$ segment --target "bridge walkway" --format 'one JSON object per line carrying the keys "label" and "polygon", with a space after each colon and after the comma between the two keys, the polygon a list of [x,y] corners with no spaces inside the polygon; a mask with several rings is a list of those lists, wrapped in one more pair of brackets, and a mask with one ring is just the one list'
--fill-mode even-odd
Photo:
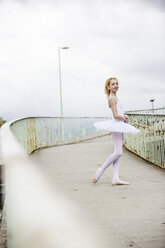
{"label": "bridge walkway", "polygon": [[32,160],[36,161],[39,167],[45,175],[53,187],[57,187],[65,195],[76,202],[85,213],[89,221],[99,228],[100,232],[104,234],[104,238],[102,248],[111,248],[109,247],[120,248],[132,247],[141,248],[165,248],[165,173],[161,169],[157,169],[149,163],[131,153],[125,149],[121,158],[120,167],[120,178],[130,182],[130,185],[114,186],[111,185],[112,177],[112,165],[107,169],[97,184],[92,184],[92,179],[95,171],[113,151],[113,146],[112,141],[108,142],[75,144],[41,149],[31,155]]}

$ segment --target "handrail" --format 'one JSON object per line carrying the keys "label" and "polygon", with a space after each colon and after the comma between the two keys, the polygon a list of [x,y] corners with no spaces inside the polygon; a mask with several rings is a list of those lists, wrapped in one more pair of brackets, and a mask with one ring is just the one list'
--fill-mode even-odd
{"label": "handrail", "polygon": [[130,124],[131,124],[140,129],[140,133],[134,136],[135,135],[124,134],[124,145],[127,149],[146,160],[163,169],[165,169],[165,159],[164,155],[165,145],[165,114],[133,113],[127,113],[130,119]]}
{"label": "handrail", "polygon": [[161,107],[161,108],[147,109],[138,110],[134,110],[126,111],[128,113],[140,113],[143,114],[141,113],[145,114],[149,113],[150,114],[165,114],[165,107]]}
{"label": "handrail", "polygon": [[66,144],[80,142],[87,139],[92,138],[98,137],[110,133],[105,131],[97,132],[96,134],[96,130],[93,125],[93,122],[101,120],[107,120],[111,118],[107,117],[79,117],[81,118],[75,117],[62,117],[64,118],[56,117],[31,117],[29,118],[24,118],[16,120],[11,123],[11,129],[14,134],[17,138],[17,139],[22,145],[29,154],[33,152],[34,150],[45,147]]}

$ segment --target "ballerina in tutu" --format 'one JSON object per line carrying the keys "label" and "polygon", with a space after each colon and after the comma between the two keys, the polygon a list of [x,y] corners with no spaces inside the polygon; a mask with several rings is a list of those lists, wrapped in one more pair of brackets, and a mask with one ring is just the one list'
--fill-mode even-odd
{"label": "ballerina in tutu", "polygon": [[105,86],[105,92],[108,98],[108,102],[109,106],[112,111],[112,120],[96,122],[95,121],[94,125],[97,130],[106,130],[111,132],[113,137],[114,145],[114,151],[108,158],[102,166],[97,170],[93,179],[93,183],[97,183],[97,182],[107,168],[113,163],[113,174],[112,185],[129,185],[130,183],[119,179],[119,166],[120,158],[122,154],[123,136],[123,133],[137,134],[139,131],[138,129],[128,123],[130,118],[126,115],[124,115],[124,111],[122,106],[119,100],[118,99],[116,94],[119,88],[119,86],[117,78],[110,78],[106,81]]}

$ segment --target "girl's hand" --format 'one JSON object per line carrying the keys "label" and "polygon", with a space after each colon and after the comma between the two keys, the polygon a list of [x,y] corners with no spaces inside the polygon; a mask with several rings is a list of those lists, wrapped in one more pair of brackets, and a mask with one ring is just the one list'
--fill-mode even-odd
{"label": "girl's hand", "polygon": [[127,123],[129,122],[129,117],[126,115],[124,116],[125,118],[124,122]]}

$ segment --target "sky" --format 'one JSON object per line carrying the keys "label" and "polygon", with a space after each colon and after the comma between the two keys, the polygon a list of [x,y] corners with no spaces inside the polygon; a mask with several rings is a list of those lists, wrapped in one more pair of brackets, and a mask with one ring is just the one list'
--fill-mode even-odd
{"label": "sky", "polygon": [[164,68],[165,60],[165,54],[164,50],[165,38],[164,26],[165,20],[165,0],[155,0],[115,0],[40,0],[0,0],[0,116],[7,120],[30,116],[60,116],[59,60],[58,48],[68,45],[69,49],[60,49],[61,67],[61,76],[64,116],[72,117],[77,116],[109,116],[110,114],[104,89],[106,79],[110,77],[117,77],[119,82],[119,90],[117,95],[124,107],[125,111],[151,108],[150,99],[155,99],[153,107],[157,108],[165,106],[165,72]]}

